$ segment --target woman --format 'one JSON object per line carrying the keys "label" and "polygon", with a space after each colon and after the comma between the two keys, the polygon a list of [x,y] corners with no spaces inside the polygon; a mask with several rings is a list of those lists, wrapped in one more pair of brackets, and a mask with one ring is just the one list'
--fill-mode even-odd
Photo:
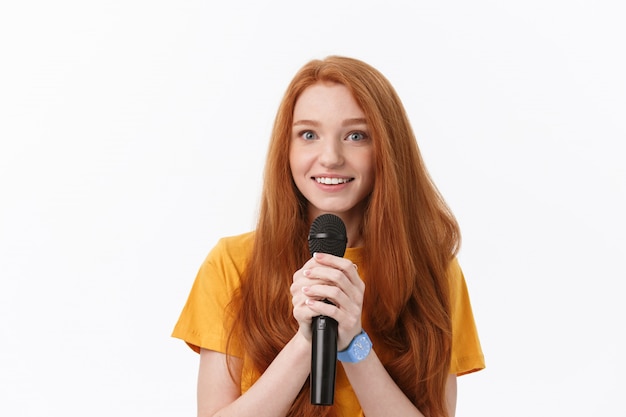
{"label": "woman", "polygon": [[[204,261],[172,336],[185,340],[200,356],[198,384],[198,416],[455,416],[456,377],[485,367],[463,276],[455,257],[461,240],[457,223],[426,171],[402,103],[386,78],[370,65],[351,58],[330,57],[322,61],[314,60],[303,67],[291,82],[279,108],[271,138],[258,223],[255,232],[222,239]],[[328,407],[311,405],[308,379],[311,366],[311,318],[322,315],[337,319],[339,359],[354,348],[355,336],[372,345],[363,358],[342,361],[337,368],[335,404]],[[309,255],[306,238],[312,221],[322,213],[334,213],[345,222],[349,245],[343,258],[327,254]]]}

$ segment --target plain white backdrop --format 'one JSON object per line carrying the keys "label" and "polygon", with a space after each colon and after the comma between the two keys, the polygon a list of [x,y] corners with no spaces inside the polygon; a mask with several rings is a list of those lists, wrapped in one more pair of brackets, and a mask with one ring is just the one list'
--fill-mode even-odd
{"label": "plain white backdrop", "polygon": [[626,95],[625,10],[620,1],[393,1],[241,2],[115,0],[46,2],[27,0],[1,3],[0,21],[0,414],[4,416],[194,416],[197,355],[170,335],[199,266],[218,238],[254,228],[267,143],[276,109],[289,80],[306,61],[337,53],[368,61],[388,77],[404,101],[429,170],[457,216],[464,234],[461,257],[487,362],[485,371],[459,378],[458,416],[625,415],[624,304],[622,298],[626,199],[625,138]]}

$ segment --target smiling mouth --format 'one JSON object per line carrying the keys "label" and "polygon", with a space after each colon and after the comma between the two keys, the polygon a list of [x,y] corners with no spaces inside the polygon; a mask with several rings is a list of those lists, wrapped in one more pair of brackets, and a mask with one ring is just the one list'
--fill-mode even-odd
{"label": "smiling mouth", "polygon": [[317,183],[321,184],[330,185],[335,185],[342,184],[350,182],[354,180],[354,178],[340,178],[332,177],[334,178],[324,177],[315,177],[313,178]]}

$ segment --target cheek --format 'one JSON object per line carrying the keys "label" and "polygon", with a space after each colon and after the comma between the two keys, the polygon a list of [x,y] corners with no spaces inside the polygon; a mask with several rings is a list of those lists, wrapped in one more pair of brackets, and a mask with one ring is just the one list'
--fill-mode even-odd
{"label": "cheek", "polygon": [[364,164],[363,169],[363,171],[365,174],[368,192],[370,192],[373,190],[376,176],[375,173],[375,169],[373,156],[369,158],[369,160]]}
{"label": "cheek", "polygon": [[296,187],[301,191],[303,186],[307,183],[305,181],[307,172],[307,165],[305,159],[301,154],[294,153],[296,154],[290,154],[289,158],[289,162],[290,172],[291,178]]}
{"label": "cheek", "polygon": [[373,181],[373,179],[375,175],[375,164],[374,159],[373,152],[370,152],[366,155],[364,155],[361,161],[361,170],[364,174],[365,175]]}
{"label": "cheek", "polygon": [[297,154],[292,151],[290,151],[289,154],[289,163],[290,171],[293,177],[295,171],[297,171],[298,163],[298,161]]}
{"label": "cheek", "polygon": [[289,155],[289,164],[292,175],[293,176],[301,175],[307,172],[310,167],[312,163],[312,159],[310,155],[306,153],[301,150],[296,149],[295,151],[291,151]]}
{"label": "cheek", "polygon": [[372,171],[370,176],[368,178],[367,184],[365,188],[366,188],[366,193],[368,194],[372,192],[374,188],[375,181],[375,177],[373,171]]}
{"label": "cheek", "polygon": [[290,155],[289,160],[289,167],[292,178],[293,178],[297,177],[301,164],[298,163],[298,159],[292,155]]}

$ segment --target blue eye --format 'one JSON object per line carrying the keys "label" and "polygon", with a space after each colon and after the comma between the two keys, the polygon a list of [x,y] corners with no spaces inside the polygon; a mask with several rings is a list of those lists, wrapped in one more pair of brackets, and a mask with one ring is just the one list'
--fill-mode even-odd
{"label": "blue eye", "polygon": [[365,133],[356,131],[358,132],[353,132],[348,135],[347,138],[350,141],[361,141],[366,139],[367,137]]}
{"label": "blue eye", "polygon": [[316,134],[314,132],[310,131],[303,131],[300,135],[303,139],[308,140],[313,140],[317,138]]}

